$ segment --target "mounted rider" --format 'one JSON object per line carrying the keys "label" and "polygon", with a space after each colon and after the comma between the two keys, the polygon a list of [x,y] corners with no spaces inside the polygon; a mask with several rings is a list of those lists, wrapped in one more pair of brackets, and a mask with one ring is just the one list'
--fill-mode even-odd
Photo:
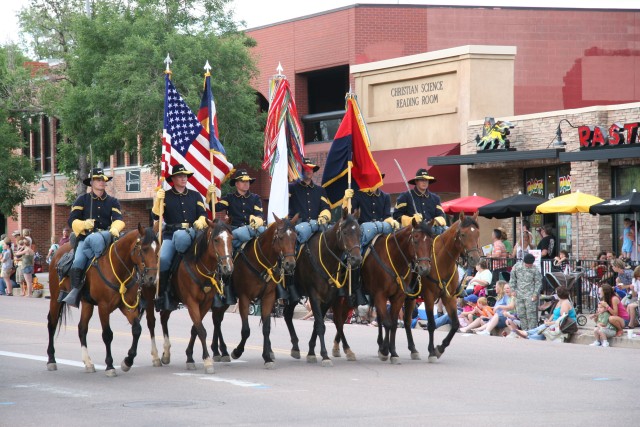
{"label": "mounted rider", "polygon": [[398,221],[404,227],[411,223],[412,218],[415,218],[417,222],[435,220],[437,225],[434,228],[435,234],[441,234],[446,228],[445,214],[442,208],[439,196],[433,193],[428,190],[429,184],[436,182],[436,178],[429,175],[427,169],[421,168],[416,173],[414,178],[408,180],[408,184],[414,185],[414,189],[400,194],[396,202],[393,218]]}
{"label": "mounted rider", "polygon": [[160,253],[160,262],[159,283],[160,293],[158,298],[153,302],[157,311],[166,310],[175,310],[178,302],[170,296],[169,279],[172,265],[176,251],[183,253],[188,250],[195,236],[195,230],[201,230],[207,228],[206,215],[206,209],[201,195],[196,191],[187,189],[188,178],[194,173],[188,170],[181,164],[176,164],[172,169],[171,173],[166,179],[167,183],[172,184],[172,188],[167,191],[161,188],[157,190],[152,212],[153,219],[158,220],[161,213],[163,215],[162,242]]}
{"label": "mounted rider", "polygon": [[[84,284],[83,275],[91,258],[91,253],[90,249],[94,243],[98,246],[105,245],[105,237],[100,232],[106,231],[117,239],[125,226],[122,216],[119,200],[107,194],[105,190],[106,183],[113,178],[106,176],[102,168],[93,168],[89,177],[82,181],[85,186],[91,187],[91,191],[78,197],[73,204],[69,215],[68,224],[75,233],[77,241],[72,267],[69,273],[72,290],[62,301],[74,307],[78,308],[81,295],[81,290]],[[61,291],[60,298],[65,295]]]}
{"label": "mounted rider", "polygon": [[[390,211],[391,207],[391,202],[390,195],[384,192],[378,188],[370,190],[357,190],[349,189],[345,190],[343,205],[344,208],[350,198],[353,210],[358,209],[360,210],[358,221],[360,225],[361,235],[361,245],[363,250],[377,234],[388,234],[400,228],[399,223],[392,216]],[[355,292],[355,301],[352,301],[352,305],[366,305],[367,301],[362,290],[360,280],[360,269],[352,269],[352,288]],[[382,177],[384,180],[384,173]]]}

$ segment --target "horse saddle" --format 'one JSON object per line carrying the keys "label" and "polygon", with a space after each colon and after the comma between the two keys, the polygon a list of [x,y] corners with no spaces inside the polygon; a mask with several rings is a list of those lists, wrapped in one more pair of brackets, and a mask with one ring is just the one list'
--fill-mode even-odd
{"label": "horse saddle", "polygon": [[362,251],[363,263],[366,258],[370,253],[377,240],[383,235],[381,234],[376,234],[369,243],[362,248]]}
{"label": "horse saddle", "polygon": [[56,270],[60,281],[65,277],[67,277],[73,263],[74,258],[75,250],[72,245],[72,249],[61,256],[56,265]]}

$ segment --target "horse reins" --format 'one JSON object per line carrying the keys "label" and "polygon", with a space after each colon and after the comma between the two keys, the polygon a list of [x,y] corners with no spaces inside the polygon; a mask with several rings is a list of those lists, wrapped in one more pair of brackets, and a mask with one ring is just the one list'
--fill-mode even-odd
{"label": "horse reins", "polygon": [[[415,229],[410,232],[410,241],[414,248],[414,259],[412,263],[405,257],[401,247],[397,239],[396,233],[392,233],[385,238],[385,246],[389,260],[389,262],[395,274],[395,280],[405,294],[410,297],[415,297],[421,293],[422,287],[421,276],[417,272],[417,265],[422,261],[431,261],[431,257],[418,257],[417,248],[418,244],[415,239],[413,234]],[[398,272],[392,260],[388,244],[389,238],[393,235],[394,240],[401,256],[408,267],[407,271],[402,277]],[[412,294],[407,292],[404,281],[411,272],[417,275],[418,291]]]}
{"label": "horse reins", "polygon": [[[197,272],[203,277],[204,277],[210,281],[212,285],[220,295],[224,296],[222,286],[220,286],[220,280],[216,279],[216,275],[219,271],[222,260],[232,257],[229,255],[220,256],[214,246],[214,251],[217,261],[217,266],[216,271],[212,271],[208,269],[206,265],[202,266],[207,274],[202,273],[198,264],[197,255],[197,244],[194,244],[194,264]],[[206,240],[208,242],[214,237],[220,233],[214,235],[212,230],[210,228],[207,232],[207,236]],[[202,289],[206,294],[209,290],[205,288]],[[191,275],[195,282],[197,282],[192,274]],[[188,263],[184,264],[188,267]],[[188,272],[191,273],[189,270],[188,268]]]}

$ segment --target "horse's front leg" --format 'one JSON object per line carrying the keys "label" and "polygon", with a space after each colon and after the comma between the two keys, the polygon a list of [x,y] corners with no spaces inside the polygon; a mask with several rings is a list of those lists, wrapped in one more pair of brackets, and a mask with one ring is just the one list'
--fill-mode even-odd
{"label": "horse's front leg", "polygon": [[121,311],[127,318],[132,327],[131,329],[133,338],[132,343],[127,355],[121,364],[121,368],[124,372],[128,372],[133,364],[134,360],[137,355],[137,349],[142,329],[140,321],[140,318],[138,309],[131,310],[123,307],[121,307]]}
{"label": "horse's front leg", "polygon": [[[111,344],[113,340],[113,332],[110,326],[110,310],[106,303],[98,304],[98,312],[102,328],[102,338],[105,345],[106,353],[105,361],[106,367],[105,374],[109,377],[115,377],[117,374],[113,365],[113,360],[111,348]],[[83,310],[84,312],[84,305]]]}
{"label": "horse's front leg", "polygon": [[211,346],[214,362],[230,362],[230,358],[226,344],[224,340],[221,328],[221,324],[223,320],[226,309],[226,306],[219,308],[213,308],[212,313],[212,317],[214,328],[213,337]]}
{"label": "horse's front leg", "polygon": [[262,356],[265,363],[265,369],[272,369],[275,367],[274,358],[275,358],[271,347],[270,335],[271,323],[271,315],[275,302],[275,287],[272,292],[266,292],[262,299],[261,315],[263,339],[263,351]]}
{"label": "horse's front leg", "polygon": [[[342,342],[344,352],[348,361],[357,361],[355,353],[351,350],[346,338],[344,331],[344,326],[350,307],[346,298],[338,298],[333,305],[334,317],[334,321],[337,331],[334,343],[334,357],[336,353],[336,343]],[[337,355],[340,355],[338,347]],[[357,306],[354,310],[358,310]]]}
{"label": "horse's front leg", "polygon": [[448,296],[443,299],[444,305],[451,320],[451,328],[450,330],[442,342],[442,344],[436,347],[435,352],[437,359],[441,357],[445,350],[449,345],[453,337],[459,328],[459,323],[457,311],[457,307],[456,298],[453,296]]}
{"label": "horse's front leg", "polygon": [[155,318],[153,297],[150,292],[145,291],[145,295],[146,307],[144,310],[144,315],[146,316],[147,326],[150,334],[151,348],[152,363],[154,367],[161,367],[162,363],[160,359],[157,347],[155,336],[155,328],[156,320]]}
{"label": "horse's front leg", "polygon": [[[390,322],[386,303],[388,298],[381,292],[377,292],[374,298],[376,309],[376,315],[378,326],[378,356],[381,361],[387,361],[389,354],[389,334]],[[383,327],[384,329],[384,337],[383,334]]]}
{"label": "horse's front leg", "polygon": [[163,332],[163,354],[161,359],[162,365],[169,365],[171,356],[170,351],[171,345],[169,335],[168,327],[168,323],[171,313],[170,309],[165,311],[161,311],[160,314],[161,325]]}
{"label": "horse's front leg", "polygon": [[427,360],[431,363],[437,361],[437,355],[435,349],[434,341],[435,321],[434,312],[433,314],[435,296],[430,293],[432,292],[427,291],[424,298],[425,304],[425,309],[427,317],[427,325],[429,338],[428,349],[429,355]]}
{"label": "horse's front leg", "polygon": [[403,291],[399,290],[402,293],[394,298],[391,304],[390,317],[390,329],[389,344],[390,362],[393,364],[399,364],[399,357],[396,350],[396,336],[398,324],[399,315],[404,303],[405,296]]}
{"label": "horse's front leg", "polygon": [[[334,365],[328,355],[328,353],[325,342],[325,338],[326,326],[324,322],[324,317],[328,309],[328,305],[321,307],[319,302],[316,299],[315,303],[317,306],[319,316],[316,316],[316,311],[314,308],[314,331],[319,339],[320,343],[320,354],[322,358],[322,362],[321,363],[323,367],[330,367]],[[314,304],[312,301],[312,308]]]}
{"label": "horse's front leg", "polygon": [[415,299],[411,298],[405,298],[404,309],[404,328],[406,333],[408,345],[408,349],[410,350],[412,360],[420,360],[420,355],[416,348],[413,337],[412,332],[412,320],[413,322],[412,314],[415,307],[416,303]]}
{"label": "horse's front leg", "polygon": [[85,365],[85,372],[91,373],[96,372],[95,367],[89,355],[87,345],[87,341],[88,325],[93,313],[94,307],[90,304],[85,302],[81,302],[81,313],[80,320],[78,326],[78,332],[81,345],[82,355],[82,359]]}
{"label": "horse's front leg", "polygon": [[242,323],[241,330],[241,340],[233,351],[232,350],[231,356],[233,359],[237,359],[241,357],[244,351],[246,342],[250,334],[250,328],[248,319],[249,299],[246,295],[240,293],[238,304],[239,311],[241,318]]}
{"label": "horse's front leg", "polygon": [[309,350],[307,356],[307,363],[317,363],[317,358],[315,353],[316,339],[320,336],[320,332],[324,333],[325,328],[324,319],[325,312],[323,311],[319,301],[319,297],[314,290],[310,292],[309,299],[314,320],[313,328],[309,343]]}
{"label": "horse's front leg", "polygon": [[291,357],[296,359],[300,359],[299,339],[296,333],[294,325],[292,321],[296,304],[290,303],[285,306],[283,314],[284,319],[288,329],[290,335],[292,346],[291,353]]}

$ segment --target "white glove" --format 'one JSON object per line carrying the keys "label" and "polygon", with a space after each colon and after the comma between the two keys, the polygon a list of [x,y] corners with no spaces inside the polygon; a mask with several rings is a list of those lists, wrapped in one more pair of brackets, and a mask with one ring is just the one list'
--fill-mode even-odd
{"label": "white glove", "polygon": [[95,220],[93,219],[86,219],[88,220],[84,220],[84,228],[86,231],[90,231],[93,230],[95,222]]}
{"label": "white glove", "polygon": [[159,189],[156,194],[156,198],[159,200],[161,200],[165,199],[165,190],[163,189]]}
{"label": "white glove", "polygon": [[422,214],[418,213],[417,213],[413,215],[413,220],[414,218],[416,222],[419,223],[423,221],[423,217]]}
{"label": "white glove", "polygon": [[257,229],[263,225],[264,224],[264,220],[260,217],[258,216],[250,215],[250,224],[249,224],[253,229]]}
{"label": "white glove", "polygon": [[344,194],[344,198],[346,199],[350,199],[353,198],[354,194],[354,190],[352,189],[346,189]]}
{"label": "white glove", "polygon": [[201,230],[205,229],[208,225],[206,221],[206,220],[205,216],[201,216],[195,221],[194,221],[193,225],[196,229]]}
{"label": "white glove", "polygon": [[434,219],[437,225],[442,226],[442,227],[446,226],[446,222],[444,218],[441,216],[437,216],[439,217],[435,217]]}

